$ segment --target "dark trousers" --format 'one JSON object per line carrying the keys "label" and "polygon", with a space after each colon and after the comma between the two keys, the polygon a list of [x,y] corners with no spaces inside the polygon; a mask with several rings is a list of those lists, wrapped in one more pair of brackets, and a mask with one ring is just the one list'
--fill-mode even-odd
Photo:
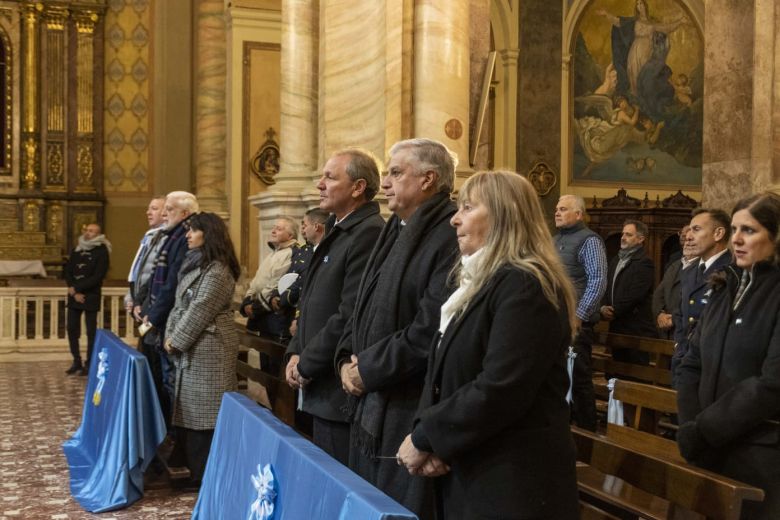
{"label": "dark trousers", "polygon": [[186,466],[190,471],[190,478],[193,483],[198,483],[202,480],[214,434],[214,429],[204,430],[196,430],[175,426],[175,443],[174,448],[168,463],[172,467],[177,467]]}
{"label": "dark trousers", "polygon": [[80,362],[81,358],[79,344],[79,340],[81,336],[81,317],[83,312],[85,318],[86,329],[87,335],[87,356],[86,365],[88,366],[91,358],[95,340],[97,324],[97,311],[92,311],[68,307],[67,314],[67,332],[70,350],[74,360]]}
{"label": "dark trousers", "polygon": [[573,347],[577,355],[574,361],[572,380],[572,420],[579,427],[596,432],[597,422],[591,361],[592,345],[594,337],[593,323],[584,322],[575,338]]}
{"label": "dark trousers", "polygon": [[159,340],[159,334],[155,331],[153,331],[139,339],[139,348],[147,359],[157,395],[159,404],[167,427],[170,430],[172,412],[173,394],[168,387],[173,388],[173,384],[166,381],[169,376],[165,374],[161,355],[165,353],[158,348]]}
{"label": "dark trousers", "polygon": [[313,432],[312,439],[315,444],[344,465],[348,467],[349,453],[350,425],[346,423],[328,420],[316,417],[313,417]]}

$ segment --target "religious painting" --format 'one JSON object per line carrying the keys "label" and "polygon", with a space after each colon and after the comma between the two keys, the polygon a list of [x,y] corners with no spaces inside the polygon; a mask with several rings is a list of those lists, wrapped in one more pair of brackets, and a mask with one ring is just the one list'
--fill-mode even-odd
{"label": "religious painting", "polygon": [[573,183],[580,184],[642,185],[646,187],[700,187],[702,175],[703,77],[703,45],[701,33],[681,0],[594,0],[584,11],[580,20],[572,61],[573,79],[572,129]]}

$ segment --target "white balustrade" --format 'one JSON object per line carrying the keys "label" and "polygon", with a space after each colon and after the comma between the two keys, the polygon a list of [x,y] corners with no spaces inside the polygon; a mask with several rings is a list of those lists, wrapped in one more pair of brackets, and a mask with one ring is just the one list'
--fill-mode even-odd
{"label": "white balustrade", "polygon": [[[67,301],[67,289],[61,286],[53,287],[0,287],[0,354],[19,353],[68,353],[65,306]],[[121,338],[127,344],[133,346],[137,345],[137,336],[132,317],[125,311],[123,299],[128,289],[121,287],[103,287],[102,292],[102,306],[98,314],[98,328],[106,328]],[[82,319],[82,351],[86,349],[86,330]]]}

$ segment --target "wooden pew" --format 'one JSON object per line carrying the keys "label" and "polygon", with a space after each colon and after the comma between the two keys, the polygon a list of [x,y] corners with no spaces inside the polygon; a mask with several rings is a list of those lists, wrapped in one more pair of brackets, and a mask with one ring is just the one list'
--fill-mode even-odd
{"label": "wooden pew", "polygon": [[260,369],[251,366],[247,363],[239,359],[237,363],[237,371],[238,375],[259,383],[265,387],[274,414],[281,420],[292,427],[296,427],[295,413],[297,396],[295,391],[286,383],[284,358],[286,347],[270,339],[248,332],[243,324],[236,323],[236,331],[239,336],[239,344],[243,347],[255,350],[263,354],[268,363],[262,363]]}
{"label": "wooden pew", "polygon": [[599,510],[620,518],[675,519],[701,518],[715,520],[739,520],[744,500],[761,501],[765,497],[762,490],[683,463],[677,463],[631,449],[606,437],[577,428],[571,427],[577,449],[578,466],[577,473],[581,500]]}
{"label": "wooden pew", "polygon": [[[608,400],[608,393],[606,375],[624,380],[632,380],[654,385],[667,387],[671,386],[671,373],[670,369],[674,346],[674,342],[661,339],[600,332],[597,336],[593,349],[592,360],[592,366],[594,374],[594,388],[596,396],[603,403],[596,403],[603,412],[606,408],[604,401]],[[612,358],[611,351],[616,348],[632,349],[648,353],[650,358],[650,365],[640,365],[616,361]]]}
{"label": "wooden pew", "polygon": [[674,440],[663,437],[659,425],[664,421],[665,415],[677,414],[676,392],[670,389],[628,381],[617,380],[614,389],[614,397],[624,404],[624,418],[629,424],[625,426],[607,422],[607,437],[625,446],[657,457],[671,460],[680,463],[685,462],[679,452],[677,444]]}

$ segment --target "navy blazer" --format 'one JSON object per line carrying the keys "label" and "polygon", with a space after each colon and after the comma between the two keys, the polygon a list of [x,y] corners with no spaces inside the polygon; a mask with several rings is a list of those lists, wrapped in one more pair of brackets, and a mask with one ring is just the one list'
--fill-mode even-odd
{"label": "navy blazer", "polygon": [[719,272],[726,268],[732,261],[731,253],[726,251],[712,263],[710,267],[703,273],[703,277],[698,277],[699,262],[682,272],[680,276],[681,298],[679,311],[674,316],[674,340],[678,343],[675,352],[675,356],[680,358],[684,356],[688,349],[687,345],[689,336],[699,319],[704,308],[708,301],[706,294],[708,290],[707,279],[715,273]]}

